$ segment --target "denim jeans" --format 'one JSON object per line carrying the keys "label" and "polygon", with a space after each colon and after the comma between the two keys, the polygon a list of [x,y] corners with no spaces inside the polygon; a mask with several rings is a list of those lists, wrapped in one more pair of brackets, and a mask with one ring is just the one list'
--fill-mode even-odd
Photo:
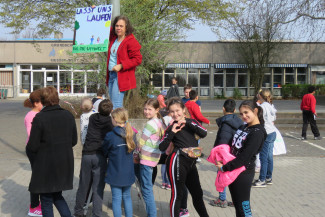
{"label": "denim jeans", "polygon": [[125,217],[132,217],[133,215],[132,203],[131,194],[131,186],[120,187],[116,186],[110,185],[112,194],[112,206],[114,217],[120,217],[122,216],[121,203],[123,198],[123,200],[125,213]]}
{"label": "denim jeans", "polygon": [[274,142],[276,138],[276,132],[271,132],[273,133],[268,134],[262,148],[261,152],[259,153],[260,157],[261,166],[259,180],[264,181],[265,181],[266,177],[268,179],[272,178],[273,166],[273,150]]}
{"label": "denim jeans", "polygon": [[44,217],[54,217],[53,210],[53,204],[54,204],[59,212],[61,217],[71,217],[71,213],[67,204],[65,200],[62,195],[62,190],[61,192],[49,193],[44,193],[40,194],[41,201],[41,205],[42,213]]}
{"label": "denim jeans", "polygon": [[118,80],[117,73],[115,72],[109,72],[109,80],[108,85],[110,98],[112,102],[113,106],[113,110],[114,109],[118,108],[123,107],[123,102],[125,91],[121,92],[119,90],[118,84]]}
{"label": "denim jeans", "polygon": [[166,166],[167,165],[163,164],[161,166],[161,173],[162,179],[162,183],[168,183],[166,184],[170,185],[170,182],[167,175]]}
{"label": "denim jeans", "polygon": [[[219,199],[223,201],[227,200],[226,199],[226,186],[223,191],[224,192],[219,192]],[[218,172],[219,172],[219,171],[218,170]]]}
{"label": "denim jeans", "polygon": [[140,182],[142,195],[145,203],[146,204],[146,208],[147,216],[150,217],[156,217],[157,213],[155,201],[153,191],[152,177],[153,167],[148,166],[140,164],[136,165],[135,166],[135,171],[136,175]]}

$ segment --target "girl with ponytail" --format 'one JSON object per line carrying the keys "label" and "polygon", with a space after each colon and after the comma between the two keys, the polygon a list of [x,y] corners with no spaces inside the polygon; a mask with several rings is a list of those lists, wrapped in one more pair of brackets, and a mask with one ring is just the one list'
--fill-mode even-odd
{"label": "girl with ponytail", "polygon": [[267,89],[263,89],[263,90],[259,92],[257,96],[258,102],[263,110],[262,115],[263,120],[264,118],[264,127],[266,131],[267,135],[266,139],[263,145],[261,152],[259,153],[260,167],[260,173],[259,178],[253,183],[253,187],[265,187],[272,184],[273,162],[273,152],[274,142],[276,138],[276,127],[274,126],[274,122],[276,118],[276,113],[277,111],[272,103],[272,96],[271,91]]}
{"label": "girl with ponytail", "polygon": [[[41,102],[41,89],[39,89],[34,91],[30,94],[29,98],[24,101],[24,107],[31,108],[31,109],[26,115],[24,121],[25,126],[27,133],[27,137],[26,144],[28,143],[33,120],[37,113],[40,112],[43,107],[42,103]],[[42,216],[41,206],[40,201],[40,195],[38,194],[30,193],[30,205],[28,215],[37,216]],[[26,147],[26,153],[32,168],[33,162],[33,156],[31,152]]]}
{"label": "girl with ponytail", "polygon": [[112,206],[114,217],[122,216],[121,206],[122,198],[124,203],[125,215],[127,217],[133,217],[133,212],[131,196],[131,187],[135,180],[135,176],[133,158],[133,152],[136,147],[136,138],[132,128],[128,120],[128,112],[123,108],[116,108],[111,114],[112,118],[112,122],[115,127],[112,131],[106,134],[102,147],[103,151],[105,157],[108,157],[108,164],[106,177],[105,182],[110,185],[112,194]]}
{"label": "girl with ponytail", "polygon": [[229,189],[231,194],[236,211],[236,217],[252,216],[250,205],[250,193],[255,172],[255,164],[256,154],[261,150],[267,135],[263,125],[263,110],[253,101],[247,100],[242,102],[239,108],[240,115],[242,119],[246,124],[242,125],[237,131],[233,138],[231,149],[231,154],[235,156],[235,159],[223,165],[221,161],[217,163],[217,167],[220,172],[232,171],[243,166],[247,169],[239,175],[234,182],[229,185]]}

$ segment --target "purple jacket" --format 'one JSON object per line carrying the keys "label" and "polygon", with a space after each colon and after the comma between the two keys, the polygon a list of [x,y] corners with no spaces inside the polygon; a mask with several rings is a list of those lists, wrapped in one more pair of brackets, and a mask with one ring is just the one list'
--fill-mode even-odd
{"label": "purple jacket", "polygon": [[[215,182],[216,190],[219,192],[223,192],[224,188],[229,185],[237,178],[240,173],[246,170],[245,165],[232,171],[220,172],[217,173],[217,177]],[[218,161],[222,161],[224,165],[225,164],[230,161],[236,158],[230,152],[230,146],[226,144],[222,144],[215,147],[211,150],[210,155],[207,160],[212,163],[216,165],[217,160]]]}

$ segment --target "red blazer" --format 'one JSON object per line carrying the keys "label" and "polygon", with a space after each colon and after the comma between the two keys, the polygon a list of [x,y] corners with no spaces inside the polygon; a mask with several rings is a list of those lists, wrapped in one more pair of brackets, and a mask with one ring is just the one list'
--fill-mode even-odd
{"label": "red blazer", "polygon": [[[131,34],[126,36],[126,37],[119,46],[117,53],[117,64],[122,64],[123,67],[122,70],[117,73],[118,77],[118,85],[121,92],[136,88],[136,81],[135,72],[136,66],[140,65],[142,61],[142,56],[140,52],[141,46],[135,38],[133,34]],[[109,77],[109,73],[108,68],[110,56],[111,48],[113,44],[117,37],[113,32],[111,27],[111,32],[109,40],[110,42],[108,51],[107,64],[107,70],[106,85],[108,85]]]}

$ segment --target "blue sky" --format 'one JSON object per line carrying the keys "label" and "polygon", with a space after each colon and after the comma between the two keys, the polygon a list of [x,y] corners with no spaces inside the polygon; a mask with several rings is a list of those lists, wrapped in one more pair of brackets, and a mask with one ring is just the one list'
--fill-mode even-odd
{"label": "blue sky", "polygon": [[[215,33],[212,32],[210,28],[211,27],[198,23],[194,25],[194,27],[195,29],[186,32],[186,36],[185,41],[216,41],[219,39],[218,38]],[[14,36],[13,36],[9,34],[10,30],[6,28],[2,25],[0,23],[0,41],[3,40],[14,40]],[[73,32],[69,30],[65,30],[63,33],[63,38],[68,38],[72,39],[73,37]]]}

